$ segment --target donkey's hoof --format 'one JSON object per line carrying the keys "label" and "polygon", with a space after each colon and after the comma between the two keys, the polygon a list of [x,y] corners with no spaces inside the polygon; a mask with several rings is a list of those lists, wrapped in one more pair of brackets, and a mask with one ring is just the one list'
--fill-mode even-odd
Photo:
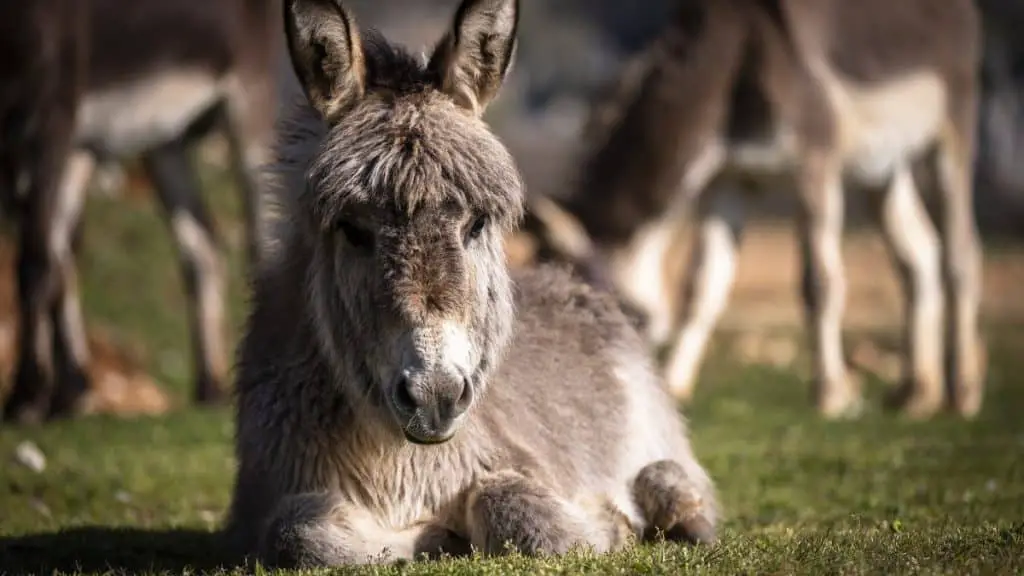
{"label": "donkey's hoof", "polygon": [[956,414],[968,420],[973,419],[977,416],[981,409],[983,402],[983,389],[979,386],[959,386],[954,389],[952,397],[950,400],[948,408]]}
{"label": "donkey's hoof", "polygon": [[41,401],[16,401],[8,402],[4,407],[2,420],[6,423],[20,425],[36,425],[44,423],[47,419],[48,410]]}
{"label": "donkey's hoof", "polygon": [[69,386],[62,390],[58,390],[51,401],[47,415],[47,420],[58,420],[72,418],[89,413],[94,403],[95,397],[86,380],[82,379],[73,386]]}
{"label": "donkey's hoof", "polygon": [[193,401],[195,405],[200,406],[218,407],[227,404],[231,396],[223,384],[211,382],[201,383],[195,390]]}
{"label": "donkey's hoof", "polygon": [[863,400],[860,395],[850,392],[836,392],[823,394],[816,399],[816,407],[819,415],[827,420],[851,420],[859,418],[864,413],[864,405]]}
{"label": "donkey's hoof", "polygon": [[817,409],[820,416],[827,420],[839,421],[846,420],[854,420],[859,418],[863,415],[864,409],[863,401],[858,398],[852,398],[847,400],[819,403]]}
{"label": "donkey's hoof", "polygon": [[215,407],[219,407],[228,404],[229,395],[224,392],[217,392],[217,393],[198,395],[194,397],[194,403],[196,406]]}
{"label": "donkey's hoof", "polygon": [[948,376],[948,381],[952,384],[949,388],[948,408],[956,414],[966,419],[972,419],[976,417],[982,408],[983,403],[988,359],[986,346],[980,345],[976,353],[973,363],[969,364],[962,370]]}
{"label": "donkey's hoof", "polygon": [[932,417],[942,409],[942,396],[927,388],[910,383],[904,383],[886,397],[886,406],[891,409],[900,412],[906,417],[913,420],[924,420]]}
{"label": "donkey's hoof", "polygon": [[692,545],[714,546],[718,541],[717,533],[715,527],[702,515],[697,514],[690,517],[669,529],[666,533],[666,539],[672,541],[685,542]]}
{"label": "donkey's hoof", "polygon": [[84,393],[71,397],[62,397],[53,401],[47,414],[47,420],[54,421],[68,419],[86,414],[90,411],[91,397],[88,393]]}

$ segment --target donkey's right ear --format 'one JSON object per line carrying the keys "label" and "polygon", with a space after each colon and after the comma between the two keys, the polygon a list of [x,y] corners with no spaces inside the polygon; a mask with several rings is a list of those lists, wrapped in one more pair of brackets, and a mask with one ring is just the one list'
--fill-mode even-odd
{"label": "donkey's right ear", "polygon": [[366,72],[360,36],[354,21],[338,0],[285,0],[284,5],[285,32],[292,65],[307,97],[312,105],[328,123],[335,123],[346,106],[361,97],[364,92]]}

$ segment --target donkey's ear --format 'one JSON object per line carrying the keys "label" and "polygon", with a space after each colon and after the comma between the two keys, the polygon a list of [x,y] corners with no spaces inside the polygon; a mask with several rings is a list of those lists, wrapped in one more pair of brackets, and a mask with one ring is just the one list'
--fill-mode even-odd
{"label": "donkey's ear", "polygon": [[354,21],[338,0],[285,0],[284,5],[285,32],[292,65],[310,102],[326,121],[333,124],[346,106],[363,95],[366,73],[360,37]]}
{"label": "donkey's ear", "polygon": [[477,116],[482,115],[487,106],[496,95],[511,67],[516,48],[519,11],[519,0],[463,0],[455,16],[452,27],[435,49],[430,61],[430,68],[437,73],[441,90],[446,93],[459,105]]}

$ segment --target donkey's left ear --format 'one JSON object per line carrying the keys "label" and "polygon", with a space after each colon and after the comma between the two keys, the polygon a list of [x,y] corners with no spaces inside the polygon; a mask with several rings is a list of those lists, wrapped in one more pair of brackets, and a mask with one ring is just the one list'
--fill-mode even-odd
{"label": "donkey's left ear", "polygon": [[366,71],[360,37],[355,21],[339,0],[286,0],[283,4],[285,32],[292,65],[310,102],[326,121],[333,124],[345,107],[362,96],[364,92]]}
{"label": "donkey's left ear", "polygon": [[510,69],[516,50],[520,0],[463,0],[456,14],[451,28],[435,49],[430,61],[430,68],[437,73],[441,90],[447,94],[459,105],[479,117],[497,94]]}

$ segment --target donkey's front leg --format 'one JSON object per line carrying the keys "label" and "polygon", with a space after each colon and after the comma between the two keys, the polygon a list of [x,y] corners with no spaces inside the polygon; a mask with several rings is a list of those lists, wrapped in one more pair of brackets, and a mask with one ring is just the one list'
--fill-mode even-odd
{"label": "donkey's front leg", "polygon": [[34,160],[30,170],[31,184],[20,225],[21,229],[17,272],[19,300],[18,359],[13,389],[4,407],[4,419],[28,423],[68,414],[78,410],[87,390],[86,371],[89,353],[78,303],[77,283],[71,241],[73,230],[79,221],[85,190],[93,165],[93,158],[86,153],[70,151],[65,141],[47,144]]}
{"label": "donkey's front leg", "polygon": [[896,170],[879,206],[878,215],[889,250],[899,270],[904,297],[906,318],[903,334],[905,356],[903,381],[888,401],[903,409],[909,416],[917,418],[928,417],[941,408],[943,399],[943,301],[940,259],[940,240],[915,186],[909,166],[901,165]]}
{"label": "donkey's front leg", "polygon": [[560,497],[552,490],[538,481],[513,471],[504,471],[481,480],[471,491],[467,499],[465,520],[472,546],[486,555],[501,555],[514,550],[527,555],[564,554],[575,546],[591,546],[598,552],[605,552],[623,545],[621,523],[607,514],[598,515]]}
{"label": "donkey's front leg", "polygon": [[946,320],[948,332],[946,350],[948,356],[947,385],[951,407],[964,417],[974,418],[982,407],[987,367],[986,346],[979,329],[979,312],[982,294],[983,253],[976,226],[973,203],[972,168],[975,147],[973,134],[976,114],[976,97],[972,94],[959,94],[950,105],[952,115],[949,126],[944,130],[936,160],[939,179],[940,217],[943,245],[943,266],[947,296]]}
{"label": "donkey's front leg", "polygon": [[691,398],[710,337],[727,306],[735,277],[742,230],[746,218],[745,201],[742,192],[732,187],[705,190],[700,199],[696,242],[690,258],[678,336],[668,356],[665,370],[667,383],[672,394],[678,399],[687,401]]}
{"label": "donkey's front leg", "polygon": [[453,555],[468,554],[469,544],[438,524],[422,524],[399,530],[388,527],[365,508],[352,504],[337,494],[318,492],[298,494],[287,498],[281,502],[267,524],[259,546],[259,559],[267,565],[284,568],[336,566],[358,564],[379,564],[403,560],[413,560],[424,554],[429,556],[445,552]]}
{"label": "donkey's front leg", "polygon": [[53,312],[55,366],[57,383],[51,403],[49,417],[54,418],[74,415],[87,409],[88,399],[88,369],[91,357],[80,301],[75,247],[81,231],[81,222],[87,188],[95,167],[95,159],[88,151],[78,150],[71,154],[66,164],[56,199],[53,217],[50,222],[49,243],[57,268],[57,292]]}
{"label": "donkey's front leg", "polygon": [[815,398],[818,410],[824,416],[831,418],[856,414],[861,408],[860,392],[850,379],[844,358],[842,342],[842,324],[846,295],[846,283],[841,254],[841,241],[844,205],[841,166],[837,160],[827,153],[811,151],[806,158],[800,172],[800,187],[801,207],[799,221],[800,242],[803,256],[803,291],[807,321],[814,357]]}
{"label": "donkey's front leg", "polygon": [[146,155],[144,162],[176,240],[189,300],[191,337],[195,367],[194,401],[199,404],[216,404],[228,398],[225,388],[229,364],[229,354],[226,346],[224,296],[226,285],[225,267],[220,246],[215,233],[214,222],[203,201],[197,175],[187,155],[186,142],[179,139],[164,144]]}

